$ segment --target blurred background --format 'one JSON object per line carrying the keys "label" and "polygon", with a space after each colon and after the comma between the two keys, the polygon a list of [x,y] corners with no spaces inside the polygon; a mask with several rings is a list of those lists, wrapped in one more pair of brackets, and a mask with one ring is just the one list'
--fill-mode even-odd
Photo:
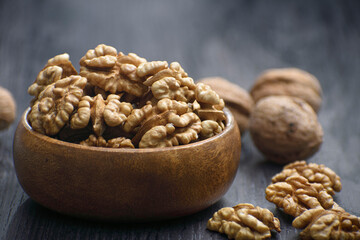
{"label": "blurred background", "polygon": [[[34,80],[49,58],[65,52],[70,53],[70,59],[78,71],[80,58],[90,49],[102,43],[112,46],[126,54],[133,52],[150,61],[155,60],[178,61],[193,80],[211,76],[221,76],[249,90],[259,74],[268,68],[295,67],[303,69],[318,77],[323,89],[323,104],[318,116],[325,132],[324,143],[320,152],[312,160],[322,162],[329,160],[331,167],[348,183],[341,193],[345,195],[351,193],[360,198],[360,190],[358,186],[360,182],[360,132],[358,95],[360,88],[360,1],[332,1],[319,0],[290,1],[282,0],[271,1],[231,0],[224,1],[214,0],[181,0],[176,1],[156,0],[149,1],[141,0],[126,1],[122,0],[89,1],[59,0],[46,1],[42,0],[0,0],[0,85],[10,90],[17,102],[17,120],[8,130],[0,133],[0,234],[0,238],[4,236],[14,215],[22,216],[23,211],[30,217],[32,209],[15,212],[27,198],[17,182],[12,163],[12,141],[18,120],[28,105],[31,97],[27,95],[26,89]],[[249,137],[245,136],[243,143],[242,163],[261,158],[250,142]],[[202,235],[198,230],[194,232],[201,235],[187,233],[194,239],[226,239],[219,235]],[[360,215],[357,201],[346,200],[344,196],[343,203],[356,214]],[[251,201],[251,196],[234,196],[230,189],[227,197],[241,201]],[[202,223],[192,221],[192,229],[204,229],[202,217]],[[21,218],[15,221],[16,225],[33,219]],[[235,181],[247,183],[243,178]],[[287,239],[284,234],[277,239]],[[341,166],[351,163],[352,167]],[[254,199],[263,197],[256,194]]]}

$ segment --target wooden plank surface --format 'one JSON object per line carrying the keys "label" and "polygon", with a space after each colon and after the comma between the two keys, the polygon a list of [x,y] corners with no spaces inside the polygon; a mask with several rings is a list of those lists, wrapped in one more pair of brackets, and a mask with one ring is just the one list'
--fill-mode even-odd
{"label": "wooden plank surface", "polygon": [[90,49],[101,43],[109,44],[126,53],[134,52],[149,60],[179,61],[193,79],[216,75],[224,77],[249,90],[257,75],[266,68],[281,67],[297,67],[308,71],[318,77],[323,88],[324,102],[318,116],[324,130],[324,142],[319,152],[311,158],[308,162],[322,163],[333,169],[342,178],[343,190],[334,197],[337,203],[351,213],[360,216],[360,121],[359,100],[360,80],[360,1],[238,1],[192,0],[172,1],[161,0],[107,1],[82,1],[0,0],[0,85],[10,90],[17,101],[17,121],[8,130],[0,132],[0,239],[221,239],[226,239],[226,236],[206,230],[206,222],[218,208],[244,202],[269,208],[281,220],[282,233],[272,235],[273,239],[298,239],[299,231],[291,227],[292,218],[277,210],[273,204],[265,200],[264,190],[269,183],[272,176],[281,170],[281,166],[266,162],[251,142],[249,135],[245,133],[242,140],[243,146],[240,166],[232,187],[220,201],[211,207],[193,215],[164,222],[133,224],[93,222],[63,216],[41,207],[28,198],[17,181],[12,162],[12,140],[21,113],[26,109],[31,98],[27,94],[27,89],[48,59],[57,54],[68,52],[75,64]]}

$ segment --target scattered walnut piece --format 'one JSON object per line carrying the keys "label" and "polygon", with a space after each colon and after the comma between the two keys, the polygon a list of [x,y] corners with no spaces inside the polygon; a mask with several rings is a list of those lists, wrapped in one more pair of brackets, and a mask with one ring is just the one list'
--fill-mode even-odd
{"label": "scattered walnut piece", "polygon": [[127,139],[123,137],[114,138],[107,141],[101,136],[97,137],[95,135],[91,134],[88,139],[85,140],[80,142],[81,145],[90,146],[100,147],[115,148],[134,148],[133,144],[132,144],[130,139]]}
{"label": "scattered walnut piece", "polygon": [[34,103],[28,115],[28,119],[33,129],[38,132],[48,135],[56,135],[64,125],[69,122],[70,116],[78,105],[83,93],[83,89],[87,82],[86,78],[76,75],[72,75],[72,76],[61,79],[47,86],[38,96],[38,99]]}
{"label": "scattered walnut piece", "polygon": [[5,129],[9,127],[12,124],[16,117],[16,103],[11,93],[6,89],[0,86],[0,131]]}
{"label": "scattered walnut piece", "polygon": [[305,102],[298,98],[283,96],[271,96],[262,99],[257,103],[250,117],[250,133],[253,141],[257,148],[270,160],[279,163],[288,163],[300,159],[305,159],[311,156],[319,149],[322,142],[323,133],[322,128],[313,109]]}
{"label": "scattered walnut piece", "polygon": [[62,68],[62,73],[61,78],[70,77],[68,76],[74,75],[78,75],[77,71],[76,70],[72,64],[70,60],[70,56],[66,53],[58,55],[57,55],[54,57],[48,60],[48,61],[45,67],[46,68],[50,66],[57,66],[61,68]]}
{"label": "scattered walnut piece", "polygon": [[71,127],[74,129],[82,128],[88,125],[90,118],[93,125],[94,132],[97,136],[101,136],[105,130],[106,126],[114,127],[119,125],[123,123],[127,118],[132,111],[132,107],[130,103],[120,102],[120,96],[113,94],[108,95],[107,99],[105,101],[100,93],[94,97],[84,96],[81,100],[77,112],[72,116],[71,123]]}
{"label": "scattered walnut piece", "polygon": [[149,100],[146,105],[139,109],[133,109],[133,110],[128,117],[123,126],[123,127],[126,132],[130,132],[134,130],[134,129],[138,127],[144,122],[156,113],[153,112],[155,111],[153,106]]}
{"label": "scattered walnut piece", "polygon": [[111,93],[115,93],[123,91],[130,93],[136,96],[142,96],[148,91],[148,87],[144,85],[137,79],[136,72],[137,67],[146,60],[139,57],[135,54],[130,54],[126,56],[122,53],[117,54],[117,50],[113,47],[101,44],[94,49],[89,50],[84,57],[80,60],[80,75],[87,78],[91,84]]}
{"label": "scattered walnut piece", "polygon": [[279,95],[291,96],[300,98],[307,102],[314,110],[316,112],[318,111],[321,105],[322,99],[322,92],[320,84],[318,80],[311,74],[307,72],[300,69],[294,68],[284,68],[282,69],[270,69],[261,74],[256,81],[250,92],[250,93],[256,103],[261,99],[268,96]]}
{"label": "scattered walnut piece", "polygon": [[222,132],[223,128],[220,126],[218,122],[211,120],[206,120],[201,122],[201,129],[200,136],[205,139],[213,136],[221,132]]}
{"label": "scattered walnut piece", "polygon": [[49,60],[43,69],[38,75],[35,81],[28,89],[28,93],[35,98],[31,102],[31,107],[37,99],[40,92],[44,90],[46,86],[50,85],[60,79],[73,75],[77,75],[77,72],[69,59],[69,55],[66,53],[55,56]]}
{"label": "scattered walnut piece", "polygon": [[306,161],[296,161],[285,166],[282,172],[276,175],[272,179],[273,184],[277,182],[283,181],[287,178],[295,174],[299,174],[304,177],[307,178],[310,183],[318,183],[322,184],[329,194],[334,195],[334,191],[340,192],[342,186],[340,180],[340,178],[334,171],[327,167],[322,164],[318,165],[319,164],[311,163],[307,164]]}
{"label": "scattered walnut piece", "polygon": [[302,213],[308,209],[319,208],[329,209],[333,207],[334,203],[332,196],[328,194],[325,188],[321,184],[315,183],[310,183],[306,178],[299,175],[299,174],[295,174],[286,178],[284,181],[271,184],[267,187],[265,191],[267,200],[277,205],[277,207],[282,208],[284,212],[295,217],[299,216]]}
{"label": "scattered walnut piece", "polygon": [[47,86],[55,82],[60,79],[61,79],[63,70],[61,67],[57,66],[49,66],[42,70],[38,75],[35,81],[28,89],[28,93],[32,96],[34,96],[34,98],[31,103],[31,106],[37,100],[38,96],[45,88]]}
{"label": "scattered walnut piece", "polygon": [[156,126],[152,128],[144,134],[139,144],[140,149],[141,148],[145,148],[164,147],[168,147],[175,146],[179,145],[179,143],[175,137],[171,134],[175,132],[175,128],[172,124],[168,124],[164,126]]}
{"label": "scattered walnut piece", "polygon": [[197,83],[195,91],[195,100],[192,104],[193,111],[199,116],[202,121],[207,120],[212,120],[218,122],[224,121],[226,118],[224,112],[221,110],[224,108],[225,104],[224,100],[220,98],[218,94],[207,85],[203,83]]}
{"label": "scattered walnut piece", "polygon": [[219,77],[210,77],[204,78],[198,81],[209,85],[225,102],[227,107],[232,113],[239,127],[241,133],[245,132],[248,128],[250,114],[254,106],[254,102],[252,98],[248,92],[244,89],[237,85],[223,78]]}
{"label": "scattered walnut piece", "polygon": [[214,214],[212,218],[208,220],[207,227],[209,230],[216,231],[223,233],[227,235],[229,239],[234,239],[238,240],[247,239],[267,239],[271,237],[271,230],[281,231],[279,219],[275,218],[271,212],[267,209],[259,207],[255,207],[250,204],[239,204],[233,207],[226,207],[221,209]]}
{"label": "scattered walnut piece", "polygon": [[172,111],[168,111],[162,114],[157,115],[146,122],[141,127],[137,135],[140,134],[140,136],[135,136],[134,138],[141,138],[139,145],[140,148],[149,147],[160,147],[175,146],[181,144],[187,144],[198,139],[198,135],[201,130],[201,122],[199,118],[195,113],[191,112],[186,113],[179,115]]}
{"label": "scattered walnut piece", "polygon": [[312,239],[317,240],[328,239],[332,240],[351,239],[360,239],[360,218],[355,216],[348,213],[343,210],[333,209],[327,210],[320,208],[316,209],[311,209],[304,212],[293,221],[292,225],[297,228],[305,228],[300,234],[301,239]]}
{"label": "scattered walnut piece", "polygon": [[168,98],[172,100],[176,100],[181,101],[190,102],[194,100],[195,91],[195,85],[193,79],[187,76],[187,75],[181,67],[178,62],[171,63],[169,68],[163,69],[147,79],[144,84],[148,86],[151,86],[151,90],[155,98],[158,99]]}

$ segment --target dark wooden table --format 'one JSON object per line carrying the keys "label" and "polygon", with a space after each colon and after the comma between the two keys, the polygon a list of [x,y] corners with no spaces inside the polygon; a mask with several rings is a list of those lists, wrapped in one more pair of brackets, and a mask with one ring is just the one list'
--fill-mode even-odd
{"label": "dark wooden table", "polygon": [[249,90],[258,73],[268,68],[281,67],[297,67],[308,71],[318,77],[323,88],[324,102],[318,116],[324,130],[324,142],[319,152],[311,158],[308,162],[322,163],[333,169],[342,178],[343,190],[335,196],[335,201],[350,213],[360,216],[360,113],[359,109],[360,71],[360,1],[245,1],[186,0],[176,1],[157,0],[153,1],[138,0],[132,1],[84,1],[0,0],[0,85],[11,90],[17,102],[17,121],[8,130],[0,132],[0,239],[18,239],[226,239],[226,236],[206,230],[206,222],[218,208],[246,202],[268,208],[281,220],[282,233],[273,235],[273,239],[297,239],[300,231],[291,227],[292,218],[277,210],[273,204],[265,200],[264,190],[269,183],[272,176],[281,170],[281,166],[266,162],[253,145],[249,134],[245,133],[242,139],[243,147],[240,166],[232,187],[218,203],[194,215],[162,222],[134,224],[93,222],[63,216],[46,209],[33,202],[22,190],[15,175],[12,156],[12,141],[19,117],[26,108],[31,98],[27,93],[27,88],[33,81],[48,59],[63,52],[69,53],[74,64],[90,49],[101,43],[109,44],[126,53],[134,52],[149,60],[179,61],[190,76],[196,79],[215,75],[222,76]]}

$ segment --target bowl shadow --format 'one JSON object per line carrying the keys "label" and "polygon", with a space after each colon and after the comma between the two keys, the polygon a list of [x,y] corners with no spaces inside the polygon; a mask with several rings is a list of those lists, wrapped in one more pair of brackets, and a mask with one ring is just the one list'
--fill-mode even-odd
{"label": "bowl shadow", "polygon": [[208,219],[212,217],[213,213],[224,205],[223,200],[221,200],[209,207],[197,213],[191,215],[168,220],[157,221],[153,222],[136,222],[100,221],[78,218],[61,214],[44,207],[29,198],[23,204],[19,206],[11,220],[7,229],[4,240],[23,239],[169,239],[175,239],[179,238],[190,239],[194,232],[203,236],[204,240],[217,233],[206,230],[206,224]]}

